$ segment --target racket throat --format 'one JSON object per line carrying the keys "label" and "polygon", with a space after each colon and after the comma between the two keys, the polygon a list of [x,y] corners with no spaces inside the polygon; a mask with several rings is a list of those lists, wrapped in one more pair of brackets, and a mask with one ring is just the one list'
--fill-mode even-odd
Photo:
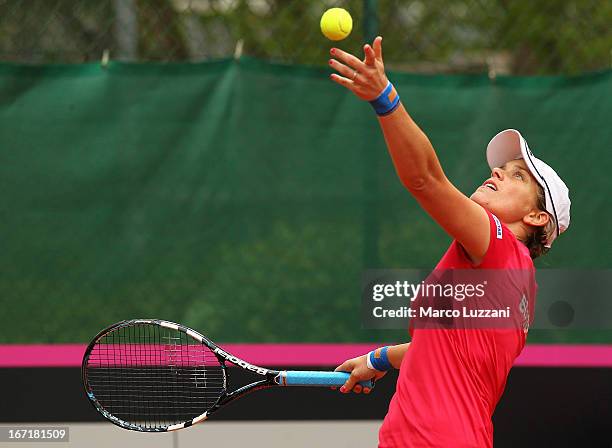
{"label": "racket throat", "polygon": [[273,378],[274,383],[280,386],[287,386],[287,371],[281,371]]}

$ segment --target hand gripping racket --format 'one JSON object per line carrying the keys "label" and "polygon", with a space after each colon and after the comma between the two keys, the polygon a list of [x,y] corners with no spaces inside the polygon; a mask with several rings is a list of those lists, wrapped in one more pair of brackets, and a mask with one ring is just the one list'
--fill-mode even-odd
{"label": "hand gripping racket", "polygon": [[[87,347],[82,364],[82,378],[87,396],[96,409],[111,422],[125,429],[149,432],[159,432],[176,430],[204,421],[219,408],[252,391],[279,386],[304,386],[327,387],[344,385],[350,374],[343,372],[289,371],[276,371],[253,365],[224,351],[203,335],[187,327],[167,321],[150,319],[136,319],[123,321],[112,325],[100,332]],[[229,392],[227,362],[263,377],[262,379]],[[373,387],[373,381],[361,382],[363,387]]]}

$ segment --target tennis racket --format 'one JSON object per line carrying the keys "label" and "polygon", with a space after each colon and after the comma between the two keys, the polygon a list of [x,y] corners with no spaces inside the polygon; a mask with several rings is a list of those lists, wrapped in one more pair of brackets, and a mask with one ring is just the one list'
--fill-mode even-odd
{"label": "tennis racket", "polygon": [[[86,348],[82,363],[82,378],[87,396],[96,409],[111,422],[125,429],[149,432],[160,432],[177,430],[202,422],[221,407],[255,390],[280,386],[305,386],[326,387],[343,385],[350,375],[344,372],[290,371],[277,371],[253,365],[226,352],[200,333],[181,325],[167,321],[151,319],[135,319],[116,323],[101,331]],[[228,363],[259,375],[261,379],[232,391],[228,391]],[[373,387],[373,381],[361,382],[363,387]]]}

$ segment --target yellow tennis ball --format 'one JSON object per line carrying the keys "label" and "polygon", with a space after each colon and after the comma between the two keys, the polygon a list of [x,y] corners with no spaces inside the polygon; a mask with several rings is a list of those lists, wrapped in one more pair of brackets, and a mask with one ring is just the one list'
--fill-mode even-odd
{"label": "yellow tennis ball", "polygon": [[322,33],[329,39],[335,41],[341,40],[347,37],[351,32],[353,24],[352,17],[347,10],[340,8],[331,8],[326,11],[321,18],[320,25]]}

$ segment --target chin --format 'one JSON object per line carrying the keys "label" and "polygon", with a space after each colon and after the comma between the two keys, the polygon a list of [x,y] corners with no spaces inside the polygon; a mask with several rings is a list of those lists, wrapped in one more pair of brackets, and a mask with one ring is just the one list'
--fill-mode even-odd
{"label": "chin", "polygon": [[486,207],[489,202],[484,194],[480,191],[475,191],[470,197],[470,199],[482,206]]}
{"label": "chin", "polygon": [[480,191],[475,191],[470,197],[470,199],[484,208],[492,213],[496,214],[491,200],[487,197],[486,193],[484,193]]}

